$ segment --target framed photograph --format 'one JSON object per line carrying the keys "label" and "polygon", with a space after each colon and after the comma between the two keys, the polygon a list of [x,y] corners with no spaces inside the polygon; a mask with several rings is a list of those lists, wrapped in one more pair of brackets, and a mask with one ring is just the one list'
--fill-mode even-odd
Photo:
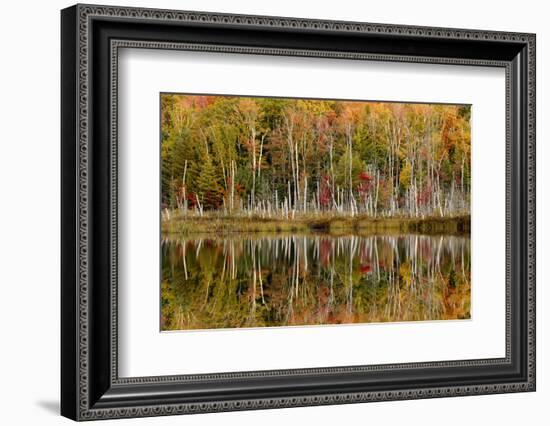
{"label": "framed photograph", "polygon": [[517,33],[84,5],[77,5],[61,11],[62,87],[62,290],[61,413],[69,419],[84,420],[535,391],[535,35]]}

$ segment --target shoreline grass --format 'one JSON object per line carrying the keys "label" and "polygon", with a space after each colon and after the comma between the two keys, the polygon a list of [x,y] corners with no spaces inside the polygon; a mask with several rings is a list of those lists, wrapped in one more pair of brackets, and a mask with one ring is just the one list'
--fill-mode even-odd
{"label": "shoreline grass", "polygon": [[249,217],[212,215],[196,216],[186,216],[180,215],[162,221],[161,228],[163,233],[172,234],[181,234],[214,233],[219,234],[242,233],[313,233],[346,234],[352,233],[365,234],[395,233],[446,234],[464,235],[470,233],[470,215],[459,215],[447,217],[426,217],[422,218],[408,217],[375,217],[360,215],[355,217],[330,215],[306,215],[290,219],[253,216]]}

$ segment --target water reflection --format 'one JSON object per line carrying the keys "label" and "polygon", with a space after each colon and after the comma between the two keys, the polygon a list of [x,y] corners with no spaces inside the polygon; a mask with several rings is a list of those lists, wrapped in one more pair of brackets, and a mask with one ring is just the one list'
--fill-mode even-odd
{"label": "water reflection", "polygon": [[405,321],[460,319],[470,318],[470,241],[469,237],[408,235],[389,236],[274,235],[270,236],[246,235],[241,234],[214,239],[210,236],[195,235],[191,238],[165,238],[162,243],[161,325],[163,330],[201,329]]}

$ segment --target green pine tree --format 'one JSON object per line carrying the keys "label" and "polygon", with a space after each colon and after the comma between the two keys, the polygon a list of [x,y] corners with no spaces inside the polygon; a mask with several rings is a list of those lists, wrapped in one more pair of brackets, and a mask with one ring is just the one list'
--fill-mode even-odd
{"label": "green pine tree", "polygon": [[223,189],[219,182],[215,166],[209,152],[205,152],[201,157],[201,165],[200,172],[196,180],[195,185],[198,194],[204,209],[215,209],[220,208],[223,202]]}

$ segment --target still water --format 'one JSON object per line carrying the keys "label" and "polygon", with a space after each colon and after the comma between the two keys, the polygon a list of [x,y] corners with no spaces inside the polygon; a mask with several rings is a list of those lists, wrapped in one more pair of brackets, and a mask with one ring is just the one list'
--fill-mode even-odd
{"label": "still water", "polygon": [[233,236],[216,237],[196,234],[188,238],[164,237],[162,245],[161,330],[175,330],[285,326],[406,321],[470,319],[470,238],[461,236],[426,236],[420,235],[378,236],[334,236],[326,234],[302,235],[266,235],[237,234]]}

